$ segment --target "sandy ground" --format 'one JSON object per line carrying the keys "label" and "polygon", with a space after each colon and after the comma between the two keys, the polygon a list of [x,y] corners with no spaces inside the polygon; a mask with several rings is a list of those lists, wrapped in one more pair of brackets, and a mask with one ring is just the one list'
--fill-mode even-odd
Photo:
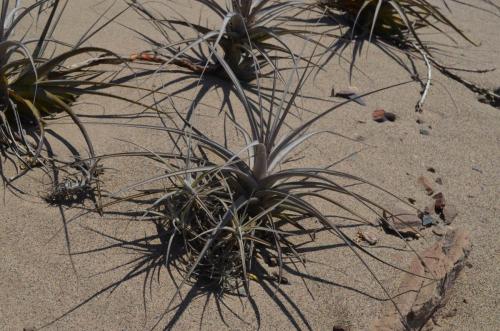
{"label": "sandy ground", "polygon": [[[470,230],[473,244],[469,267],[460,275],[446,309],[450,317],[439,321],[439,330],[497,330],[500,326],[499,304],[500,254],[498,222],[500,217],[500,110],[476,101],[474,93],[434,71],[434,84],[422,115],[414,112],[419,90],[416,84],[403,85],[365,98],[366,107],[350,104],[335,111],[316,126],[321,129],[330,129],[353,138],[363,138],[364,145],[329,136],[314,140],[304,152],[303,164],[326,165],[358,152],[337,165],[337,169],[367,178],[403,198],[415,198],[417,208],[424,208],[430,200],[415,181],[420,175],[442,179],[442,185],[435,184],[435,189],[444,193],[448,201],[458,206],[459,215],[452,226]],[[2,260],[0,271],[0,330],[17,330],[42,326],[79,304],[85,304],[46,328],[52,330],[146,330],[154,325],[174,291],[171,279],[163,271],[160,283],[153,283],[152,297],[147,289],[147,312],[143,304],[143,275],[124,282],[111,295],[106,292],[85,303],[86,299],[127,274],[131,269],[123,268],[100,275],[96,274],[134,258],[128,251],[118,249],[75,257],[76,275],[67,256],[60,209],[49,207],[37,197],[44,189],[41,176],[35,173],[20,180],[20,184],[34,195],[18,198],[7,192],[0,208],[0,253]],[[370,329],[371,321],[384,305],[385,295],[348,250],[328,235],[320,235],[316,244],[310,246],[310,258],[323,264],[311,264],[308,271],[324,282],[307,281],[312,297],[297,276],[289,275],[291,285],[283,286],[283,293],[253,285],[253,301],[258,308],[257,316],[251,303],[228,295],[217,301],[212,293],[187,289],[183,292],[192,298],[189,306],[181,305],[176,313],[167,314],[160,325],[177,329],[248,329],[279,330],[298,329],[331,330],[334,325],[351,325],[353,330]],[[451,5],[454,19],[480,46],[476,47],[460,42],[459,48],[449,51],[455,56],[442,56],[442,62],[469,68],[499,67],[500,37],[500,18],[459,5]],[[122,217],[88,215],[69,227],[73,252],[82,251],[113,243],[109,240],[82,227],[88,226],[121,238],[137,238],[151,231],[147,226],[125,225]],[[99,154],[135,149],[125,140],[154,149],[165,149],[169,142],[166,135],[145,130],[108,126],[87,125]],[[367,76],[356,73],[352,84],[362,92],[408,80],[408,74],[374,46],[369,48],[368,57],[364,52],[357,62]],[[348,87],[347,64],[334,59],[327,66],[327,71],[305,86],[303,103],[308,109],[320,111],[339,101],[328,97],[332,88],[341,89]],[[56,37],[73,43],[109,2],[89,0],[71,2]],[[136,179],[148,177],[159,170],[144,161],[112,160],[104,165],[117,170],[105,173],[105,189],[113,192]],[[122,55],[142,49],[143,45],[133,33],[116,24],[108,27],[89,42],[95,46],[104,46]],[[104,108],[107,114],[136,113],[140,108],[119,102],[84,97],[86,103],[77,108],[80,114],[100,114]],[[383,241],[375,251],[405,266],[411,255],[397,252],[406,245],[379,234]],[[221,136],[213,108],[202,106],[203,111],[196,120],[199,127],[213,137]],[[495,71],[483,75],[463,74],[468,78],[489,87],[499,87],[500,73]],[[72,127],[60,123],[49,126],[82,149],[81,138]],[[381,107],[398,115],[395,122],[377,123],[371,120],[371,111]],[[394,287],[399,278],[389,269],[370,261],[385,285]],[[148,33],[155,33],[132,13],[127,13],[118,20]],[[212,90],[202,101],[209,106],[221,105],[220,94]],[[195,20],[198,12],[181,6],[182,12]],[[186,85],[186,81],[170,86],[170,92]],[[80,211],[67,209],[64,214],[69,218]],[[372,190],[366,188],[365,195],[380,199]],[[189,98],[195,93],[191,90],[180,95]],[[318,251],[313,247],[328,246],[332,249]],[[419,134],[422,127],[430,131],[429,135]],[[141,123],[154,123],[155,119],[141,119]],[[112,12],[117,12],[124,5],[119,2]],[[383,200],[388,205],[398,207],[393,201]],[[184,77],[173,73],[167,79]],[[421,239],[414,247],[426,246]],[[435,174],[426,171],[430,166],[436,170]],[[426,69],[419,64],[422,74]]]}

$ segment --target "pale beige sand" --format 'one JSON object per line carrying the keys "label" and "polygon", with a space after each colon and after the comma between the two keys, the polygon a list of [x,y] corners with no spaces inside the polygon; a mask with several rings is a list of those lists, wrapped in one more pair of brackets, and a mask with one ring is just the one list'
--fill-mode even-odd
{"label": "pale beige sand", "polygon": [[[329,115],[316,127],[335,131],[353,138],[363,136],[368,147],[330,136],[316,139],[305,152],[307,157],[302,164],[324,165],[337,161],[356,151],[364,150],[335,168],[367,178],[402,197],[415,197],[417,207],[423,208],[430,200],[416,183],[417,176],[442,177],[443,186],[435,185],[460,212],[453,225],[470,230],[474,247],[470,258],[471,268],[464,269],[445,311],[457,311],[454,316],[440,321],[442,330],[497,330],[500,326],[498,301],[500,278],[500,230],[500,111],[476,101],[474,93],[434,71],[435,83],[429,95],[423,115],[413,110],[419,95],[416,84],[405,85],[366,98],[367,107],[348,105]],[[61,217],[57,208],[49,207],[36,198],[19,199],[7,192],[0,208],[0,253],[2,257],[0,272],[0,330],[15,330],[42,326],[127,273],[125,269],[94,277],[89,276],[130,260],[132,256],[123,250],[75,257],[79,278],[75,276],[66,252]],[[383,293],[347,248],[335,248],[311,253],[311,258],[332,267],[310,264],[310,274],[332,281],[333,285],[307,281],[314,298],[309,295],[298,277],[288,276],[293,285],[282,287],[289,299],[278,293],[279,304],[257,286],[253,286],[255,302],[259,308],[261,330],[307,329],[306,320],[312,330],[331,330],[334,324],[352,323],[354,330],[367,328],[384,303],[359,292],[364,292],[376,298],[384,298]],[[155,284],[153,297],[147,300],[148,314],[144,315],[142,292],[143,277],[124,282],[110,297],[106,292],[47,328],[53,330],[139,330],[151,328],[173,293],[174,287],[164,271],[159,285]],[[461,50],[453,50],[453,54],[463,53],[466,59],[443,58],[447,63],[470,68],[500,67],[500,21],[497,17],[452,4],[454,19],[481,47],[475,48],[460,42]],[[179,318],[169,313],[161,326],[173,318],[176,329],[256,329],[257,322],[250,303],[231,297],[224,298],[221,318],[212,296],[204,312],[206,295],[199,293]],[[150,148],[166,148],[168,136],[148,131],[88,125],[99,154],[132,149],[131,145],[114,139],[125,139]],[[355,75],[353,84],[362,92],[407,80],[408,74],[374,47],[370,47],[368,57],[362,56],[357,63],[370,78]],[[106,7],[98,0],[78,1],[72,0],[56,37],[71,42],[93,22],[92,6],[98,4],[97,11]],[[106,189],[114,191],[134,179],[150,177],[156,169],[145,163],[135,161],[124,163],[107,161],[106,166],[120,170],[106,173]],[[333,59],[328,66],[328,72],[306,86],[304,95],[324,98],[329,96],[333,83],[337,89],[348,87],[346,64]],[[91,45],[107,47],[122,55],[142,49],[132,32],[113,24],[93,39]],[[124,231],[123,220],[102,220],[97,214],[80,219],[78,224],[91,226],[104,232],[126,238],[137,238],[152,229],[132,227]],[[96,248],[111,242],[75,224],[69,228],[74,251]],[[108,113],[137,112],[140,108],[106,100],[86,98],[82,101],[102,103]],[[371,111],[379,106],[398,115],[396,122],[379,124],[371,121]],[[486,86],[500,86],[500,73],[496,71],[483,75],[465,74],[468,78]],[[399,277],[392,270],[369,261],[387,287],[394,286]],[[200,117],[197,124],[213,136],[220,136],[218,123],[209,117]],[[387,249],[374,250],[402,265],[412,256]],[[69,126],[53,125],[53,129],[63,134],[81,148],[81,139]],[[42,191],[37,174],[22,179],[20,183],[34,193]],[[119,20],[149,32],[153,32],[131,12]],[[314,110],[327,109],[333,102],[304,100],[304,105]],[[338,244],[338,240],[322,234],[316,245]],[[380,245],[403,248],[403,244],[384,236]],[[211,92],[203,101],[211,105],[221,104],[217,94]],[[99,113],[100,109],[94,106],[80,106],[79,113]],[[429,136],[420,135],[419,129],[432,125]],[[199,12],[183,9],[189,18],[197,18]],[[435,167],[437,174],[427,173],[427,167]],[[416,248],[426,245],[422,240],[414,244]],[[215,116],[206,106],[204,114]],[[423,125],[416,124],[417,117],[425,121]],[[119,2],[114,12],[124,5]],[[341,287],[350,285],[355,291]],[[68,211],[68,218],[76,211]],[[166,79],[181,76],[173,74]]]}

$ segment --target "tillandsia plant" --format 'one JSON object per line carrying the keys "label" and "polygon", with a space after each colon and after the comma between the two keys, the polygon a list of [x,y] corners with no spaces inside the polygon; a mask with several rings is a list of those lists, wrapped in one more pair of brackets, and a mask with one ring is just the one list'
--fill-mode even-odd
{"label": "tillandsia plant", "polygon": [[[159,40],[149,35],[140,34],[152,47],[152,54],[146,54],[148,58],[153,58],[166,64],[174,64],[188,69],[200,74],[205,72],[227,77],[235,76],[241,81],[250,81],[265,74],[262,70],[266,67],[270,67],[275,70],[275,61],[280,58],[294,59],[296,54],[288,47],[284,37],[293,36],[305,39],[305,31],[285,27],[282,19],[291,11],[297,8],[303,1],[291,0],[282,1],[264,0],[260,1],[250,0],[236,0],[228,1],[225,8],[213,0],[195,0],[204,9],[215,14],[219,20],[218,28],[214,29],[188,20],[181,15],[176,19],[166,17],[157,11],[150,9],[137,0],[133,0],[129,3],[142,17],[153,25],[161,34],[164,40]],[[195,37],[185,38],[186,29],[191,30],[195,33]],[[176,13],[171,4],[163,3],[167,10]],[[172,36],[177,36],[180,40],[174,41]]]}
{"label": "tillandsia plant", "polygon": [[[334,14],[343,15],[352,26],[350,33],[356,36],[375,37],[395,44],[401,47],[411,47],[412,39],[418,42],[420,47],[425,50],[425,46],[421,41],[419,36],[416,32],[417,29],[428,27],[436,30],[442,33],[446,34],[443,30],[443,26],[450,28],[467,40],[472,42],[451,20],[447,18],[440,8],[425,0],[319,0],[318,5]],[[449,38],[453,40],[451,36],[447,34]]]}
{"label": "tillandsia plant", "polygon": [[[328,231],[352,250],[378,282],[377,276],[368,265],[363,255],[381,260],[352,239],[340,225],[350,222],[372,226],[372,222],[364,216],[351,203],[381,217],[384,212],[392,215],[386,208],[349,188],[353,186],[368,185],[388,195],[393,195],[377,186],[350,174],[315,166],[291,167],[296,149],[317,134],[337,134],[331,131],[309,131],[314,124],[342,105],[338,105],[313,116],[294,127],[287,125],[301,88],[310,72],[305,70],[294,89],[291,81],[295,75],[291,74],[281,98],[268,104],[272,108],[255,112],[253,103],[242,102],[249,129],[239,121],[234,121],[234,127],[245,139],[244,148],[233,149],[210,138],[194,127],[179,114],[186,128],[182,130],[176,127],[139,125],[125,125],[132,127],[164,132],[176,143],[172,153],[160,153],[146,150],[146,154],[164,169],[161,174],[128,186],[110,196],[115,199],[108,205],[125,202],[140,208],[139,220],[153,222],[162,245],[161,257],[155,252],[153,261],[148,262],[147,257],[135,259],[126,265],[135,265],[126,278],[145,273],[147,278],[161,271],[152,271],[148,268],[172,267],[180,272],[182,279],[163,316],[169,312],[176,297],[187,283],[210,284],[225,292],[250,295],[250,281],[258,283],[272,279],[276,286],[287,281],[284,275],[285,265],[304,269],[307,258],[299,253],[300,239],[314,241],[316,232]],[[328,203],[334,212],[328,215],[318,208],[318,203]],[[265,265],[278,267],[277,272],[268,274]],[[118,282],[106,289],[118,287]],[[139,156],[136,152],[128,156]],[[127,157],[126,153],[118,156]]]}
{"label": "tillandsia plant", "polygon": [[[46,143],[45,128],[49,120],[58,115],[68,116],[75,123],[85,140],[90,158],[82,157],[86,162],[75,160],[73,169],[85,169],[80,180],[75,181],[74,173],[69,175],[72,179],[62,180],[62,184],[54,183],[56,189],[68,187],[75,189],[75,185],[82,189],[93,183],[99,182],[93,177],[98,173],[94,147],[85,127],[72,108],[74,102],[83,94],[89,94],[110,97],[131,102],[135,101],[102,90],[112,86],[126,86],[112,83],[110,79],[115,73],[96,67],[102,64],[114,64],[122,62],[113,52],[102,48],[81,46],[84,42],[110,22],[106,21],[102,26],[96,26],[97,21],[74,46],[55,40],[53,34],[67,5],[67,1],[51,0],[40,0],[26,7],[21,7],[21,1],[16,1],[13,8],[9,8],[9,0],[2,1],[0,17],[1,21],[0,30],[0,146],[3,156],[12,160],[14,164],[21,163],[16,176],[10,177],[2,173],[3,181],[10,183],[35,166],[49,167],[49,159],[44,150]],[[25,33],[17,40],[14,31],[22,21],[35,13],[39,16],[48,12],[48,18],[37,17],[37,21],[44,21],[40,35],[27,41]],[[48,51],[49,46],[57,46],[65,48],[54,56],[53,50]],[[82,61],[83,56],[94,55],[89,59]],[[67,64],[67,62],[77,58],[78,62]],[[81,186],[83,180],[86,184]]]}
{"label": "tillandsia plant", "polygon": [[[464,34],[462,30],[447,17],[441,8],[426,0],[315,0],[311,8],[319,8],[321,13],[332,17],[342,24],[348,24],[349,28],[339,36],[345,47],[352,39],[365,39],[402,50],[412,57],[415,52],[425,61],[427,68],[427,78],[422,91],[422,95],[416,107],[416,111],[422,111],[423,105],[431,85],[432,71],[433,67],[445,75],[459,82],[474,92],[484,96],[487,101],[493,103],[500,100],[498,93],[481,87],[461,77],[453,71],[464,71],[482,73],[491,70],[474,70],[454,68],[441,64],[434,55],[436,48],[423,39],[419,31],[420,29],[433,30],[444,35],[452,41],[456,42],[452,35],[447,31],[451,30],[468,42],[475,45],[473,41]],[[393,57],[398,58],[386,47],[385,52],[390,52]],[[454,2],[461,3],[460,1],[450,0]],[[474,8],[479,9],[475,6],[469,5]],[[418,77],[417,72],[414,77]]]}

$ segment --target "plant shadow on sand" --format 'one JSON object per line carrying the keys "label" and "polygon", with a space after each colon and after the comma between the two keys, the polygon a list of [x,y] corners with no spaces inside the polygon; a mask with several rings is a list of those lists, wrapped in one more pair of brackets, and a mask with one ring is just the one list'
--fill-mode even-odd
{"label": "plant shadow on sand", "polygon": [[[162,272],[166,272],[173,285],[178,288],[179,275],[185,272],[186,265],[182,261],[185,257],[184,243],[178,239],[170,241],[171,236],[163,230],[161,226],[157,224],[155,234],[136,240],[124,240],[119,238],[88,227],[83,228],[112,242],[107,245],[94,249],[70,253],[73,258],[83,255],[102,253],[108,251],[119,250],[133,255],[133,258],[116,266],[91,276],[95,277],[109,273],[116,273],[120,270],[126,269],[126,273],[117,280],[104,287],[63,314],[43,327],[44,328],[53,324],[106,293],[111,295],[125,283],[137,279],[143,279],[142,290],[144,317],[148,320],[148,298],[153,299],[154,287],[160,285]],[[199,322],[201,331],[207,308],[211,303],[215,306],[220,319],[227,327],[231,327],[225,317],[228,313],[241,322],[256,329],[261,329],[261,313],[257,304],[252,295],[247,295],[244,289],[238,292],[229,293],[210,280],[194,277],[190,283],[190,287],[185,295],[179,294],[180,302],[176,305],[156,316],[160,316],[153,328],[157,328],[162,321],[169,315],[163,330],[171,330],[176,326],[192,302],[198,300],[204,300]],[[258,252],[263,258],[264,264],[260,260],[254,259],[253,280],[287,318],[293,327],[297,329],[305,328],[309,330],[313,330],[307,317],[300,307],[300,303],[287,294],[284,288],[290,285],[289,280],[283,277],[280,282],[277,273],[269,271],[269,266],[275,266],[275,260],[263,249]],[[300,270],[294,261],[283,264],[283,270],[296,279],[300,279],[310,295],[314,299],[313,295],[306,282],[310,281],[344,289],[376,301],[384,302],[390,299],[374,295],[352,286],[339,283],[309,274],[306,270]],[[333,250],[348,246],[344,243],[315,246],[309,246],[316,240],[310,239],[297,246],[297,252],[303,254],[321,250]],[[225,301],[228,296],[239,299],[241,305],[246,307],[245,302],[250,305],[255,320],[252,322],[246,321],[239,311],[230,307]],[[318,234],[326,229],[313,232]],[[165,252],[169,251],[168,260]],[[151,322],[146,319],[145,323]]]}

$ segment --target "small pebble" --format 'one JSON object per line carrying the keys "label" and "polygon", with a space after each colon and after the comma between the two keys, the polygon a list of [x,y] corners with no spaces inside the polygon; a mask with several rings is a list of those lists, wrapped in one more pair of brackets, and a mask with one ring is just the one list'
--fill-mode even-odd
{"label": "small pebble", "polygon": [[428,167],[427,170],[428,171],[432,173],[436,173],[436,170],[432,167]]}
{"label": "small pebble", "polygon": [[435,205],[435,210],[437,213],[441,213],[444,208],[446,203],[445,200],[443,193],[440,192],[436,194],[433,197],[435,201],[434,207]]}
{"label": "small pebble", "polygon": [[437,223],[429,214],[423,214],[422,219],[422,225],[425,226],[430,226]]}
{"label": "small pebble", "polygon": [[290,283],[288,279],[282,275],[280,279],[280,277],[278,272],[273,272],[272,274],[275,281],[280,283],[281,284],[289,285]]}
{"label": "small pebble", "polygon": [[385,121],[385,111],[382,109],[378,109],[372,112],[372,116],[373,120],[380,123]]}
{"label": "small pebble", "polygon": [[436,178],[435,182],[440,185],[444,185],[443,184],[442,178],[438,177],[439,178]]}
{"label": "small pebble", "polygon": [[385,119],[391,122],[394,122],[396,119],[396,115],[393,113],[389,112],[385,112]]}
{"label": "small pebble", "polygon": [[359,237],[367,242],[371,245],[375,245],[377,243],[378,239],[375,235],[375,234],[369,231],[361,231],[361,229],[358,233]]}
{"label": "small pebble", "polygon": [[421,124],[425,123],[423,122],[425,121],[419,118],[417,118],[416,123]]}
{"label": "small pebble", "polygon": [[407,199],[411,204],[415,204],[416,202],[416,200],[412,198],[407,198]]}
{"label": "small pebble", "polygon": [[420,129],[420,134],[422,135],[426,135],[426,136],[430,135],[430,132],[426,129],[422,129],[424,128]]}

